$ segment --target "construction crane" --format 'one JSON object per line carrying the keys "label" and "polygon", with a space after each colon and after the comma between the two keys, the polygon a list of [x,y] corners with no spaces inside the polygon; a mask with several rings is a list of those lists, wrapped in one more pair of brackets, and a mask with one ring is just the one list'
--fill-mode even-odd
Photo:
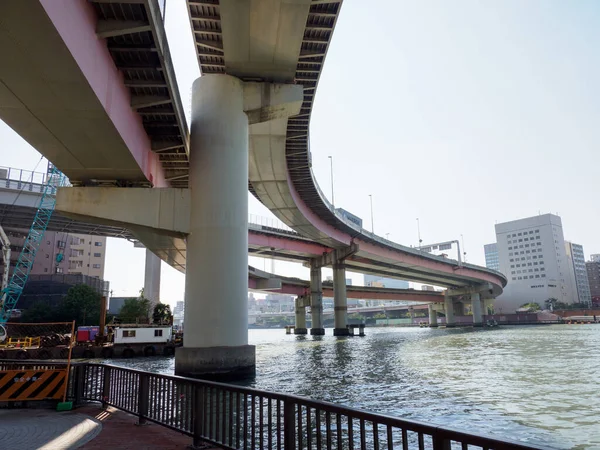
{"label": "construction crane", "polygon": [[[6,338],[6,330],[3,326],[11,316],[11,312],[16,306],[25,286],[34,262],[36,254],[49,223],[56,204],[56,195],[58,188],[66,185],[66,177],[55,166],[51,165],[48,171],[48,176],[36,214],[17,261],[14,271],[7,284],[2,290],[2,295],[0,299],[0,342]],[[10,267],[10,256],[5,262],[5,275]],[[3,240],[7,236],[3,233]],[[7,245],[3,242],[3,248]],[[3,255],[6,259],[6,251]]]}

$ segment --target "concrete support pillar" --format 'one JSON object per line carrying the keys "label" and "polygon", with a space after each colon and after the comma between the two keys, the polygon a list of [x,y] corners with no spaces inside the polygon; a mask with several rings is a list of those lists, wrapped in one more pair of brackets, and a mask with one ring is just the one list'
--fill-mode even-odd
{"label": "concrete support pillar", "polygon": [[146,249],[145,269],[144,286],[144,296],[151,302],[151,309],[150,314],[152,314],[153,309],[156,304],[160,303],[160,288],[161,266],[161,259],[148,249]]}
{"label": "concrete support pillar", "polygon": [[486,303],[487,302],[483,299],[481,299],[480,302],[481,306],[482,316],[484,316],[488,315],[488,311]]}
{"label": "concrete support pillar", "polygon": [[306,320],[306,297],[302,296],[297,296],[295,302],[295,323],[294,334],[301,335],[307,335]]}
{"label": "concrete support pillar", "polygon": [[429,326],[433,328],[434,328],[438,327],[437,316],[437,312],[434,308],[432,304],[428,304],[429,320]]}
{"label": "concrete support pillar", "polygon": [[175,374],[221,380],[246,378],[255,374],[255,347],[248,345],[247,293],[248,289],[247,215],[248,211],[248,119],[244,111],[244,87],[242,81],[232,76],[208,74],[197,79],[192,86],[192,114],[190,144],[190,163],[189,188],[191,192],[190,232],[187,238],[187,264],[185,288],[185,345],[177,349],[175,361]]}
{"label": "concrete support pillar", "polygon": [[455,322],[454,309],[453,297],[445,293],[444,302],[446,318],[446,327],[454,327],[456,326]]}
{"label": "concrete support pillar", "polygon": [[333,267],[334,302],[334,336],[346,336],[350,334],[347,327],[347,300],[346,287],[345,266],[342,260],[336,258]]}
{"label": "concrete support pillar", "polygon": [[312,327],[310,331],[310,335],[324,335],[325,331],[323,325],[322,287],[322,271],[314,261],[311,265],[310,277],[311,297],[311,315]]}
{"label": "concrete support pillar", "polygon": [[481,327],[483,322],[482,317],[482,311],[480,295],[479,293],[471,293],[471,305],[473,317],[473,327]]}

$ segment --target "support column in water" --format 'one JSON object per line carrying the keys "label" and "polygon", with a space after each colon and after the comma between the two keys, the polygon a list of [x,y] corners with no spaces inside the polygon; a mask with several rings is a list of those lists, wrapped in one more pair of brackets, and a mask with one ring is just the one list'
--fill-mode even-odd
{"label": "support column in water", "polygon": [[190,139],[189,186],[191,198],[190,232],[187,238],[185,297],[185,335],[184,346],[177,349],[175,361],[175,373],[179,375],[221,380],[246,378],[255,375],[255,347],[248,344],[247,296],[248,284],[247,216],[248,212],[248,119],[244,111],[244,87],[242,81],[232,76],[209,74],[196,79],[192,88],[192,117]]}
{"label": "support column in water", "polygon": [[471,304],[473,319],[473,327],[481,327],[483,321],[481,304],[480,293],[471,293]]}
{"label": "support column in water", "polygon": [[334,305],[334,336],[349,336],[349,331],[347,327],[347,298],[346,289],[345,266],[344,261],[337,258],[337,255],[333,264]]}
{"label": "support column in water", "polygon": [[437,316],[437,312],[434,308],[432,304],[428,304],[429,322],[429,326],[433,328],[434,328],[438,327]]}
{"label": "support column in water", "polygon": [[306,296],[297,296],[295,300],[295,323],[294,334],[301,335],[307,335],[306,320]]}
{"label": "support column in water", "polygon": [[444,297],[444,301],[446,320],[446,327],[448,328],[456,326],[455,321],[454,310],[453,297],[446,293]]}
{"label": "support column in water", "polygon": [[311,326],[310,335],[325,335],[325,330],[323,326],[323,317],[322,294],[322,275],[321,268],[316,263],[316,261],[312,261],[311,264],[310,278],[311,298]]}
{"label": "support column in water", "polygon": [[146,249],[144,287],[144,297],[150,301],[151,305],[151,315],[153,309],[156,304],[160,303],[160,289],[161,267],[161,259],[148,249]]}

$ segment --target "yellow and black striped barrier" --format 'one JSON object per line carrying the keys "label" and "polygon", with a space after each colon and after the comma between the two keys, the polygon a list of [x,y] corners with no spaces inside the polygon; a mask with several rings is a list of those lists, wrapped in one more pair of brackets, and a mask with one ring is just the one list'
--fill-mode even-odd
{"label": "yellow and black striped barrier", "polygon": [[23,401],[28,401],[52,399],[58,400],[62,399],[66,386],[66,377],[67,371],[63,369],[40,369],[38,370],[16,370],[0,371],[0,402]]}

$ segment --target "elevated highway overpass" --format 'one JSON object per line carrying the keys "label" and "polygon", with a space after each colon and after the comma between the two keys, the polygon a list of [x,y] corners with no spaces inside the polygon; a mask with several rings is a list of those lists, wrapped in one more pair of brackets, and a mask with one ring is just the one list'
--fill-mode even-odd
{"label": "elevated highway overpass", "polygon": [[[30,1],[8,0],[0,4],[0,47],[9,53],[0,70],[0,117],[67,174],[76,187],[59,191],[58,206],[63,215],[127,229],[158,256],[180,270],[186,270],[186,319],[190,324],[185,346],[178,354],[177,373],[195,375],[215,370],[241,374],[254,370],[254,351],[247,344],[245,308],[239,308],[247,290],[247,188],[281,220],[304,237],[331,250],[318,258],[310,258],[313,331],[319,334],[320,268],[326,264],[334,268],[336,334],[345,335],[346,309],[345,269],[446,286],[445,309],[451,326],[455,297],[470,295],[476,318],[480,316],[482,295],[498,296],[506,282],[505,276],[487,269],[440,258],[387,241],[357,227],[338,216],[322,194],[310,169],[309,124],[316,88],[342,2],[324,0],[244,2],[233,0],[187,1],[199,65],[203,75],[193,86],[191,134],[187,133],[157,0]],[[222,297],[221,303],[206,305],[203,299]],[[217,359],[225,366],[213,366]]]}
{"label": "elevated highway overpass", "polygon": [[[331,250],[321,245],[314,243],[292,231],[252,222],[251,216],[248,226],[248,255],[261,256],[292,262],[307,262]],[[0,225],[6,228],[28,229],[33,221],[43,190],[43,184],[0,177]],[[377,287],[368,287],[347,285],[347,297],[359,299],[398,301],[443,302],[443,294],[409,289],[393,289]],[[278,276],[249,266],[249,290],[276,292],[298,296],[310,294],[310,280]],[[70,234],[88,234],[126,239],[137,243],[133,234],[126,228],[80,222],[56,212],[51,219],[47,230]],[[333,297],[333,286],[323,283],[323,297]],[[150,286],[153,282],[146,280],[145,287]],[[44,174],[38,173],[35,178],[43,178]]]}

